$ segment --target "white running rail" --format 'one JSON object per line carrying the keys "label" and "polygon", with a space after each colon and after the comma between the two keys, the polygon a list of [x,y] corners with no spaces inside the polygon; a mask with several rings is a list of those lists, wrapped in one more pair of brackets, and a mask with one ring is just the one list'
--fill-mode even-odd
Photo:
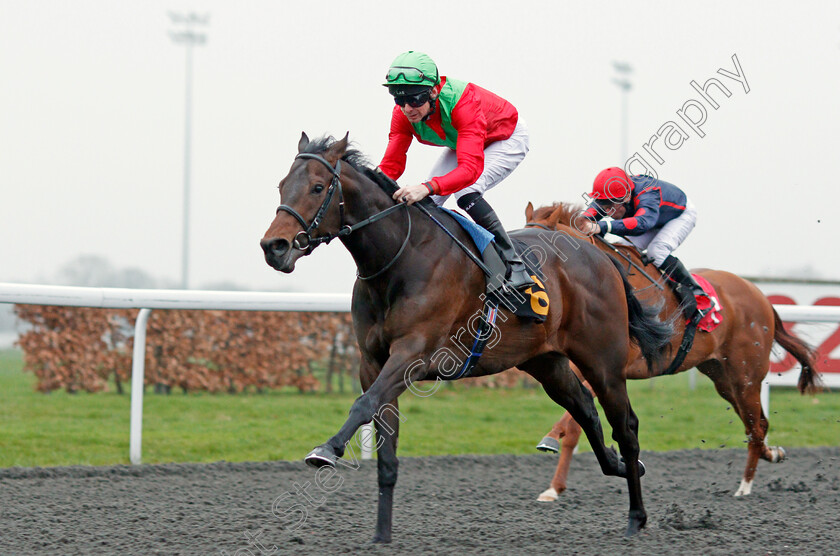
{"label": "white running rail", "polygon": [[[152,309],[233,310],[272,311],[350,312],[351,296],[347,294],[323,294],[211,291],[179,290],[157,290],[77,287],[0,283],[0,303],[135,309],[140,310],[136,319],[132,371],[130,438],[130,460],[133,465],[141,463],[143,394],[146,323]],[[840,323],[840,307],[820,306],[774,305],[783,321],[790,322]],[[769,407],[770,385],[795,385],[799,374],[791,371],[779,376],[768,376],[762,384],[761,397],[765,413]],[[828,386],[840,386],[840,376],[833,373],[822,376]],[[364,459],[371,459],[371,442],[362,442],[362,455]],[[372,438],[372,431],[363,431],[362,438]]]}
{"label": "white running rail", "polygon": [[[146,326],[151,309],[232,310],[311,312],[350,312],[351,296],[347,294],[323,294],[174,290],[158,290],[75,287],[0,283],[0,303],[107,308],[140,309],[136,320],[132,366],[129,457],[132,464],[141,464],[143,398],[144,392],[145,348]],[[372,455],[370,442],[362,445],[362,459],[370,459]],[[365,431],[361,438],[371,438],[372,431]]]}

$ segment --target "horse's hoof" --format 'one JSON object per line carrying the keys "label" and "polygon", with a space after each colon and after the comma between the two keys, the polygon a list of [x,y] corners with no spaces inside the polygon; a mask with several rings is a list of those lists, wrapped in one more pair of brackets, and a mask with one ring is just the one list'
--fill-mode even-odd
{"label": "horse's hoof", "polygon": [[630,517],[628,521],[628,527],[625,534],[625,537],[631,537],[635,535],[645,526],[646,522],[646,515],[643,514],[637,517]]}
{"label": "horse's hoof", "polygon": [[631,520],[628,525],[625,535],[625,537],[629,538],[637,534],[641,530],[644,525],[643,522],[641,525],[636,522]]}
{"label": "horse's hoof", "polygon": [[736,497],[746,496],[750,494],[753,483],[753,480],[747,481],[746,479],[742,479],[741,483],[738,489],[734,495]]}
{"label": "horse's hoof", "polygon": [[559,453],[560,449],[559,441],[551,437],[545,436],[536,447],[537,450],[545,452]]}
{"label": "horse's hoof", "polygon": [[[637,460],[638,464],[639,478],[643,477],[646,473],[646,467],[641,460]],[[623,456],[618,459],[624,471],[619,476],[626,478],[626,467]]]}
{"label": "horse's hoof", "polygon": [[557,500],[558,496],[558,491],[552,487],[548,489],[543,492],[538,496],[537,501],[544,502],[552,502]]}
{"label": "horse's hoof", "polygon": [[327,445],[322,445],[313,449],[305,458],[305,463],[310,466],[316,468],[327,466],[334,467],[337,460],[337,457],[332,448]]}
{"label": "horse's hoof", "polygon": [[389,536],[385,537],[385,536],[376,535],[373,539],[372,542],[376,544],[387,544],[391,542],[391,537]]}

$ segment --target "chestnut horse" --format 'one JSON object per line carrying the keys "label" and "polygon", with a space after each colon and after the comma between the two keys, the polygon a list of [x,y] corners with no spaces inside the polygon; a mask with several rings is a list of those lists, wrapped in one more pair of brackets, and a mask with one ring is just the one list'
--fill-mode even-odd
{"label": "chestnut horse", "polygon": [[[278,185],[282,204],[260,243],[267,263],[277,270],[290,274],[300,258],[310,254],[319,244],[338,237],[356,262],[358,277],[354,285],[351,310],[361,355],[359,375],[364,392],[352,405],[348,419],[335,435],[304,458],[313,467],[334,466],[361,425],[374,420],[377,436],[379,498],[375,542],[391,541],[392,504],[398,466],[396,451],[400,420],[396,398],[407,389],[418,392],[417,380],[439,381],[454,378],[461,360],[461,331],[474,329],[474,316],[482,314],[485,274],[434,220],[453,221],[429,200],[413,206],[394,203],[395,183],[368,166],[359,152],[348,148],[348,138],[310,140],[303,133],[291,169]],[[656,311],[640,304],[619,265],[591,245],[564,253],[554,248],[564,241],[552,232],[548,237],[559,242],[541,247],[550,308],[544,323],[518,318],[500,307],[494,334],[499,341],[485,352],[470,376],[490,375],[517,366],[539,381],[550,398],[571,412],[588,437],[604,474],[626,477],[630,501],[627,535],[635,534],[646,522],[639,477],[644,469],[638,461],[637,419],[628,400],[623,370],[638,353],[630,348],[634,341],[652,361],[669,341],[673,328],[656,320]],[[594,400],[568,366],[571,359],[599,397],[622,455],[606,447]],[[534,230],[523,230],[513,235],[532,246],[541,240]],[[469,246],[471,240],[464,230],[450,228],[450,234]]]}
{"label": "chestnut horse", "polygon": [[[784,448],[766,445],[765,439],[769,425],[760,403],[761,384],[769,370],[771,350],[774,340],[803,365],[798,384],[800,392],[814,392],[819,379],[813,348],[787,332],[769,300],[749,281],[724,271],[703,269],[697,272],[714,286],[721,306],[722,322],[710,332],[697,331],[691,350],[675,373],[696,367],[712,380],[718,393],[731,404],[744,424],[748,441],[747,461],[742,481],[734,496],[748,495],[751,490],[759,458],[775,463],[785,459]],[[607,245],[597,241],[596,246],[616,259],[627,268],[628,277],[639,299],[662,306],[662,318],[682,314],[673,291],[663,280],[659,270],[652,264],[645,265],[634,247],[627,245],[614,245],[627,259],[618,255]],[[552,501],[566,489],[569,466],[582,429],[567,412],[555,425],[539,447],[561,452],[558,465],[549,489],[540,494],[539,501]],[[582,211],[582,207],[560,203],[535,210],[529,201],[526,210],[526,226],[554,230],[562,229],[571,232],[584,243],[593,241],[572,230],[571,226]],[[640,379],[660,376],[670,363],[681,343],[686,320],[680,316],[675,324],[676,333],[663,359],[651,371],[640,354],[623,370],[627,379]]]}

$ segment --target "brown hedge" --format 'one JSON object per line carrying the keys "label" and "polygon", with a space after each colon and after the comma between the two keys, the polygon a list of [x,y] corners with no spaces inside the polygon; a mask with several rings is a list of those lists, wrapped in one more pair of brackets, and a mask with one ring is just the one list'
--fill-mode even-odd
{"label": "brown hedge", "polygon": [[[331,390],[333,376],[348,376],[357,384],[358,350],[349,313],[300,313],[280,312],[153,310],[147,325],[145,382],[159,392],[169,392],[174,386],[185,391],[236,392],[293,387],[302,392]],[[122,383],[130,381],[134,323],[138,311],[68,307],[17,305],[14,312],[31,326],[17,341],[25,356],[25,370],[35,374],[38,380],[36,388],[43,392],[57,390],[97,392],[107,389],[111,378],[121,393]],[[522,381],[523,373],[508,371],[501,375],[469,380],[470,384],[494,387],[510,387]],[[314,367],[324,370],[324,382],[315,377]]]}

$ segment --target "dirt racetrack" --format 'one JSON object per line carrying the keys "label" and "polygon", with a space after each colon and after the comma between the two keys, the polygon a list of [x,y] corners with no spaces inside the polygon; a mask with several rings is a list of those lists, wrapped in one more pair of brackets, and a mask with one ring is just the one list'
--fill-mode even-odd
{"label": "dirt racetrack", "polygon": [[[688,451],[642,454],[649,473],[642,479],[649,524],[637,538],[623,539],[628,502],[624,480],[602,476],[591,453],[575,455],[569,490],[555,503],[537,503],[534,498],[546,487],[557,458],[544,454],[525,456],[456,456],[402,459],[394,512],[394,541],[390,546],[372,545],[376,494],[376,462],[364,461],[359,469],[341,467],[333,477],[320,476],[300,462],[189,464],[99,467],[0,469],[0,554],[229,554],[233,555],[362,553],[385,554],[455,553],[510,554],[514,552],[580,554],[840,554],[840,448],[788,449],[789,460],[775,466],[762,461],[751,496],[734,499],[745,457],[744,450]],[[306,511],[306,519],[295,529],[290,528]],[[250,545],[246,534],[257,540]]]}

